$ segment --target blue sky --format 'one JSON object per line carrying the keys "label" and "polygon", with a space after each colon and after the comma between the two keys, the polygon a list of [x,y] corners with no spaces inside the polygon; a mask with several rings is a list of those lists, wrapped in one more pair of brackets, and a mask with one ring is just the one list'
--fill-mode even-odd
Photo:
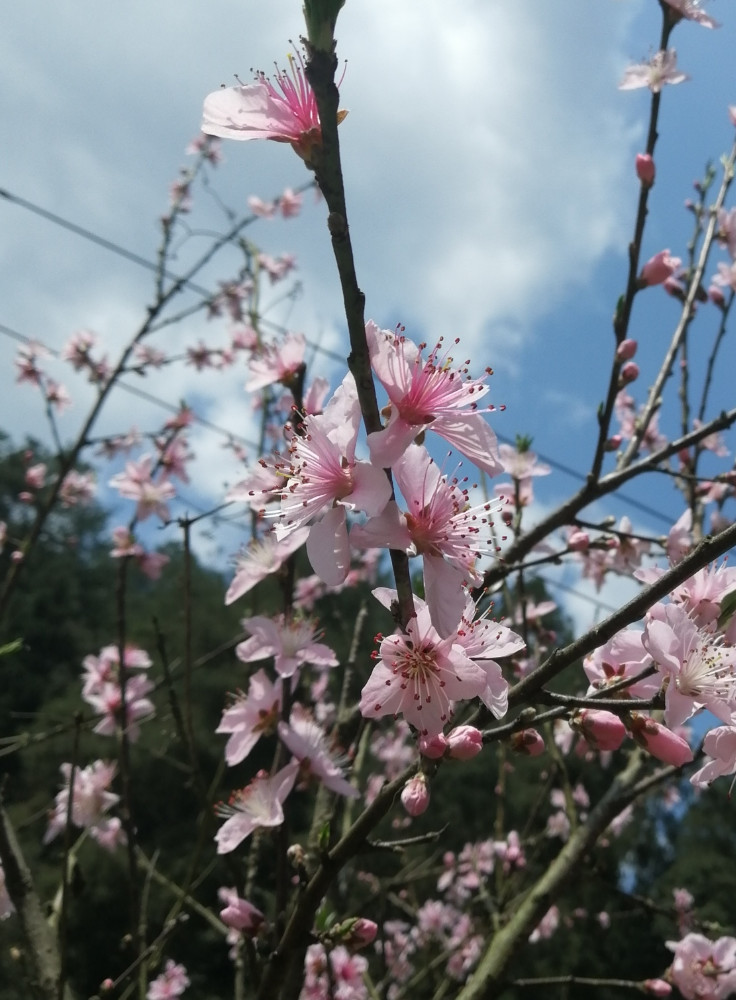
{"label": "blue sky", "polygon": [[[351,112],[341,128],[351,227],[368,316],[390,329],[401,321],[416,339],[461,336],[463,353],[480,367],[493,366],[492,400],[507,407],[493,422],[502,435],[531,434],[537,452],[585,472],[612,345],[611,314],[623,285],[637,189],[632,160],[643,144],[649,92],[618,92],[617,84],[627,63],[648,58],[658,45],[660,12],[658,0],[465,1],[347,0],[338,25],[339,56],[348,60],[341,103]],[[152,260],[157,249],[157,224],[187,144],[198,132],[202,100],[214,88],[286,59],[290,40],[303,32],[300,0],[130,1],[109,6],[92,0],[14,5],[0,40],[0,78],[5,155],[0,162],[0,187]],[[57,349],[80,327],[97,331],[113,355],[142,317],[152,286],[147,272],[0,198],[0,264],[4,278],[0,323]],[[664,91],[654,193],[643,257],[666,247],[682,257],[692,221],[682,206],[707,159],[717,160],[734,139],[726,108],[735,102],[736,9],[722,0],[707,7],[724,25],[714,32],[684,21],[672,35],[680,64],[693,80]],[[295,252],[304,291],[294,304],[273,306],[270,316],[337,352],[345,351],[340,295],[324,227],[324,209],[308,198],[298,220],[259,223],[249,234],[270,253]],[[288,147],[273,143],[226,143],[215,183],[223,201],[242,208],[251,193],[268,198],[309,178]],[[174,404],[183,396],[195,400],[208,420],[248,437],[252,428],[242,369],[203,380],[184,367],[140,386]],[[637,299],[631,334],[640,341],[641,395],[678,316],[676,302],[656,288]],[[0,425],[19,438],[25,431],[45,436],[39,399],[9,376],[0,403]],[[202,500],[216,500],[235,474],[214,434],[201,428],[196,434]],[[120,394],[103,417],[102,430],[153,426],[160,412]],[[158,345],[173,353],[203,337],[215,346],[226,343],[226,327],[196,319],[162,335]],[[682,510],[678,495],[657,481],[630,492],[674,520]],[[558,472],[535,485],[545,510],[564,498],[577,483]],[[90,391],[59,368],[78,402],[62,420],[62,433],[73,436]],[[204,229],[223,225],[215,205],[203,195],[192,218]],[[657,534],[667,530],[665,521],[638,511],[636,522]],[[709,344],[715,316],[704,308],[695,326]],[[734,404],[730,380],[723,371],[716,408]],[[337,384],[343,373],[322,357],[314,368]],[[17,344],[2,335],[2,361],[9,374]],[[228,277],[232,259],[202,277],[205,283]],[[612,499],[609,510],[620,518],[627,506]],[[200,241],[183,247],[181,263]]]}

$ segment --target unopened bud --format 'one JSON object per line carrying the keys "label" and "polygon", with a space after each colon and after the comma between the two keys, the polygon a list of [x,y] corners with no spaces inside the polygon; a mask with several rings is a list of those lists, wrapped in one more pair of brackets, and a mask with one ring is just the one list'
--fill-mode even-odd
{"label": "unopened bud", "polygon": [[582,735],[588,744],[597,750],[606,751],[617,750],[621,745],[626,735],[626,729],[620,718],[611,712],[595,709],[584,709],[574,715],[570,723],[573,729]]}
{"label": "unopened bud", "polygon": [[542,754],[545,750],[545,745],[542,736],[534,729],[526,729],[513,734],[510,741],[510,745],[512,750],[517,753],[528,756],[537,756]]}
{"label": "unopened bud", "polygon": [[438,734],[430,737],[426,736],[421,736],[418,741],[418,748],[420,753],[429,759],[438,759],[443,757],[448,747],[448,742],[443,734]]}
{"label": "unopened bud", "polygon": [[376,938],[378,927],[374,921],[364,918],[350,918],[330,930],[329,937],[335,942],[339,942],[353,952],[357,951],[371,944]]}
{"label": "unopened bud", "polygon": [[666,997],[672,994],[672,986],[663,979],[648,979],[642,982],[642,986],[645,992],[652,996],[659,997]]}
{"label": "unopened bud", "polygon": [[418,816],[425,812],[428,807],[430,798],[425,777],[421,772],[407,781],[401,793],[401,801],[408,814],[414,817]]}
{"label": "unopened bud", "polygon": [[630,732],[635,741],[653,756],[664,763],[679,767],[693,760],[692,751],[687,742],[667,728],[654,720],[639,713],[631,713],[630,720]]}
{"label": "unopened bud", "polygon": [[580,552],[587,551],[590,543],[590,538],[588,532],[578,528],[571,531],[568,537],[567,542],[569,549]]}
{"label": "unopened bud", "polygon": [[635,167],[637,176],[644,187],[651,187],[654,182],[656,170],[652,156],[649,154],[637,154],[635,160]]}
{"label": "unopened bud", "polygon": [[476,727],[465,725],[454,728],[448,735],[447,740],[450,758],[465,760],[473,758],[482,750],[483,746],[482,734]]}
{"label": "unopened bud", "polygon": [[639,367],[635,361],[627,361],[622,367],[619,376],[619,388],[622,388],[626,385],[634,381],[639,377],[640,371]]}
{"label": "unopened bud", "polygon": [[628,338],[621,341],[616,350],[616,359],[619,361],[627,361],[632,359],[636,354],[638,343],[635,339]]}
{"label": "unopened bud", "polygon": [[622,444],[623,438],[621,434],[614,434],[607,440],[605,446],[605,450],[610,452],[618,450]]}

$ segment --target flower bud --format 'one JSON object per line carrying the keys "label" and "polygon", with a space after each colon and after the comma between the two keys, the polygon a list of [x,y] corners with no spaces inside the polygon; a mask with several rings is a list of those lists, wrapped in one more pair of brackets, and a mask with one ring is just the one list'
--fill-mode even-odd
{"label": "flower bud", "polygon": [[631,713],[630,720],[630,732],[635,741],[653,756],[664,763],[679,767],[693,760],[692,751],[687,742],[667,728],[654,720],[639,713]]}
{"label": "flower bud", "polygon": [[353,922],[348,934],[343,937],[342,943],[352,951],[357,951],[371,944],[376,939],[378,927],[374,921],[366,918],[356,918]]}
{"label": "flower bud", "polygon": [[655,177],[655,165],[651,154],[637,154],[635,160],[635,167],[637,176],[643,186],[648,188],[653,185]]}
{"label": "flower bud", "polygon": [[672,986],[663,979],[647,979],[642,982],[642,986],[645,992],[652,996],[659,997],[664,997],[669,996],[672,992]]}
{"label": "flower bud", "polygon": [[627,361],[632,359],[636,353],[638,345],[638,341],[628,338],[621,341],[616,350],[616,359],[619,361]]}
{"label": "flower bud", "polygon": [[622,388],[626,385],[634,381],[639,377],[640,371],[639,366],[633,361],[627,361],[622,367],[619,376],[619,388]]}
{"label": "flower bud", "polygon": [[593,709],[582,709],[571,721],[571,726],[584,737],[588,744],[597,750],[606,751],[616,750],[621,746],[626,734],[625,726],[619,717],[608,711]]}
{"label": "flower bud", "polygon": [[722,289],[713,283],[708,290],[708,298],[713,304],[722,309],[725,305],[725,298]]}
{"label": "flower bud", "polygon": [[526,729],[513,734],[510,741],[511,749],[515,752],[523,755],[532,756],[537,756],[542,754],[545,750],[545,745],[542,736],[534,729]]}
{"label": "flower bud", "polygon": [[414,817],[418,816],[425,812],[428,807],[430,798],[425,776],[421,773],[419,773],[407,781],[401,793],[401,801],[408,814]]}
{"label": "flower bud", "polygon": [[571,531],[568,537],[567,542],[569,549],[573,551],[583,552],[588,550],[590,542],[589,534],[582,529],[576,528]]}
{"label": "flower bud", "polygon": [[420,753],[429,759],[438,759],[443,757],[448,747],[448,742],[445,736],[441,733],[430,737],[426,736],[421,736],[418,741],[418,748]]}
{"label": "flower bud", "polygon": [[623,438],[621,434],[614,434],[606,441],[605,450],[610,452],[618,450],[620,448]]}
{"label": "flower bud", "polygon": [[663,283],[675,273],[680,266],[681,259],[671,256],[669,249],[665,249],[650,258],[643,266],[639,279],[641,287],[645,287]]}
{"label": "flower bud", "polygon": [[454,728],[448,735],[447,740],[450,758],[462,760],[467,760],[476,756],[483,749],[483,741],[481,732],[473,726],[465,725]]}

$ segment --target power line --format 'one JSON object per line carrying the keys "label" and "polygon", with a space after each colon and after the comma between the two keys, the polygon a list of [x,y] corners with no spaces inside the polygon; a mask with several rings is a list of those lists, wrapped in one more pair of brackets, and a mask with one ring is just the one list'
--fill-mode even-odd
{"label": "power line", "polygon": [[[26,199],[0,187],[0,196],[26,210],[142,267],[153,272],[158,271],[158,265],[142,256],[125,248]],[[618,499],[652,518],[668,525],[672,522],[663,512],[621,491],[613,491]],[[552,457],[539,452],[540,459],[579,482],[585,482],[587,477],[583,474]],[[120,383],[125,390],[176,413],[179,409],[135,387]],[[258,447],[245,439],[208,422],[203,418],[198,418],[198,423],[247,444],[251,447]],[[313,350],[344,364],[344,357],[308,339],[308,343]],[[213,297],[207,289],[193,282],[189,281],[184,283],[186,287],[207,299]],[[497,433],[498,440],[513,446],[515,441]],[[180,280],[179,276],[164,270],[165,276],[171,280]],[[0,332],[8,332],[9,328],[0,325]],[[23,338],[19,333],[16,338]]]}
{"label": "power line", "polygon": [[[9,202],[42,218],[47,221],[107,250],[153,273],[159,273],[159,265],[143,256],[99,235],[88,229],[58,215],[29,200],[14,194],[6,189],[0,187],[0,196]],[[202,298],[208,301],[212,298],[212,292],[203,286],[191,280],[182,281],[181,277],[165,268],[162,272],[165,277],[174,282],[180,282],[182,286],[194,292]],[[340,363],[344,363],[345,357],[311,340],[306,340],[312,350]],[[283,328],[265,319],[266,324],[282,332]],[[298,192],[311,188],[314,184],[310,183],[297,189]]]}

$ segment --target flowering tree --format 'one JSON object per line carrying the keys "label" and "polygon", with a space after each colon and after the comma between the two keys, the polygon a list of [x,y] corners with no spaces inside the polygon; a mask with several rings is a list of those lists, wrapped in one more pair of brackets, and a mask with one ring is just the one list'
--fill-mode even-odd
{"label": "flowering tree", "polygon": [[[660,0],[663,35],[651,61],[627,69],[620,88],[651,90],[648,142],[634,165],[640,185],[626,276],[603,349],[612,359],[585,484],[556,509],[530,524],[534,478],[551,473],[521,436],[514,447],[496,443],[487,360],[464,361],[459,340],[420,344],[402,326],[385,331],[367,315],[354,260],[341,164],[335,27],[343,0],[307,0],[305,44],[275,76],[220,90],[206,98],[195,166],[177,181],[163,226],[154,302],[117,363],[107,362],[89,330],[74,335],[63,356],[98,388],[95,403],[74,445],[58,448],[55,471],[29,454],[22,501],[36,517],[6,526],[7,573],[0,597],[0,615],[9,612],[22,575],[57,506],[81,503],[93,487],[77,462],[89,446],[129,459],[108,483],[132,504],[128,523],[113,529],[118,631],[101,650],[86,655],[72,758],[60,762],[62,780],[42,840],[62,843],[60,886],[48,921],[6,811],[0,813],[0,918],[17,913],[28,958],[28,987],[41,997],[74,996],[69,921],[73,861],[86,838],[126,860],[131,959],[98,987],[101,995],[158,998],[182,995],[199,974],[168,956],[189,933],[185,911],[229,944],[234,997],[294,1000],[426,997],[474,1000],[528,987],[580,983],[586,988],[716,998],[736,993],[736,938],[700,924],[685,889],[672,902],[671,962],[654,962],[640,979],[575,974],[561,957],[554,975],[525,976],[534,948],[582,916],[567,888],[595,870],[647,799],[675,810],[683,781],[699,789],[736,770],[736,573],[720,560],[736,543],[730,512],[736,483],[722,436],[736,421],[736,408],[713,413],[712,388],[736,286],[736,209],[727,209],[736,145],[697,187],[691,240],[684,261],[665,249],[642,263],[642,241],[653,187],[659,111],[665,85],[684,82],[669,36],[684,21],[715,29],[715,21],[691,0]],[[121,377],[182,360],[207,374],[243,356],[262,414],[259,455],[226,499],[247,508],[250,533],[223,599],[244,609],[243,634],[231,643],[245,679],[225,707],[215,732],[228,736],[219,768],[204,768],[197,721],[193,635],[197,622],[188,573],[183,574],[184,640],[180,678],[159,634],[160,682],[151,679],[154,657],[130,642],[126,599],[134,570],[156,579],[166,558],[151,549],[141,525],[152,518],[169,523],[178,482],[187,482],[193,412],[184,407],[151,436],[144,453],[129,457],[142,443],[131,431],[94,440],[96,420]],[[285,280],[294,261],[264,256],[243,234],[259,217],[298,215],[301,191],[289,190],[270,203],[251,198],[251,215],[233,221],[185,275],[171,278],[168,264],[198,179],[218,161],[218,139],[271,140],[293,147],[327,205],[327,225],[343,296],[350,354],[337,386],[308,376],[303,335],[266,336],[258,305],[262,284]],[[136,816],[136,744],[159,707],[165,693],[198,813],[183,873],[168,853],[154,855]],[[535,598],[535,569],[565,563],[599,588],[613,573],[634,577],[638,595],[593,627],[564,643],[543,621],[555,607]],[[234,243],[243,254],[239,272],[197,306],[231,318],[230,344],[221,350],[199,343],[174,359],[155,346],[155,333],[189,314],[171,304],[221,249]],[[638,534],[629,519],[594,521],[584,513],[626,483],[655,473],[676,483],[684,511],[663,540]],[[681,304],[680,315],[645,399],[636,400],[636,304],[660,284]],[[492,832],[445,851],[434,789],[469,782]],[[18,358],[18,379],[39,388],[52,426],[67,393],[46,371],[41,347],[28,344]],[[310,612],[340,604],[366,581],[379,585],[350,618],[347,641],[323,633]],[[708,308],[718,328],[699,384],[694,383],[692,322]],[[541,791],[522,824],[514,809],[511,774]],[[109,760],[81,761],[78,737],[88,730],[110,743]],[[678,372],[680,417],[671,435],[658,424]],[[153,927],[148,902],[153,882],[171,899],[167,917]],[[708,268],[719,243],[727,252],[708,288]],[[187,567],[193,519],[180,517]],[[365,636],[369,616],[384,621],[373,646]],[[610,899],[601,899],[596,926],[608,927]],[[618,871],[609,896],[626,888]]]}

